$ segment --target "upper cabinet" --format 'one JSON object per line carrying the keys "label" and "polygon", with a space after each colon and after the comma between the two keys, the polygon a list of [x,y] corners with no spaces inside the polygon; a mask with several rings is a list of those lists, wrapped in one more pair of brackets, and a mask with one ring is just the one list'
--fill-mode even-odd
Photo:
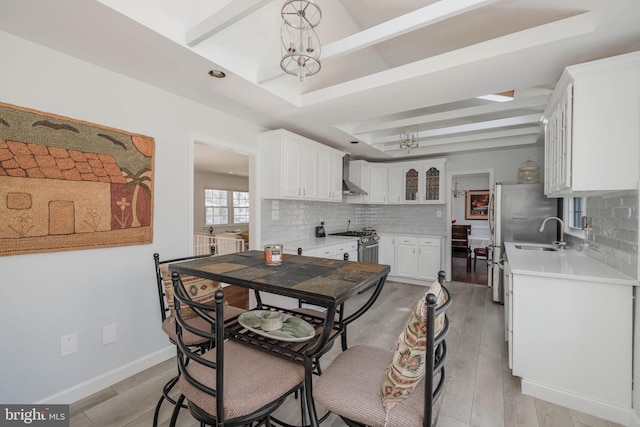
{"label": "upper cabinet", "polygon": [[[444,204],[444,171],[446,159],[441,158],[407,162],[389,163],[368,163],[361,160],[351,162],[349,179],[368,192],[368,196],[355,197],[351,196],[347,197],[347,201],[351,203],[386,204]],[[368,173],[368,180],[362,177]]]}
{"label": "upper cabinet", "polygon": [[574,196],[599,192],[636,189],[640,174],[640,127],[637,122],[640,115],[640,52],[633,53],[568,67],[564,71],[543,116],[545,127],[545,195],[553,197]]}
{"label": "upper cabinet", "polygon": [[284,130],[276,130],[263,133],[261,142],[262,160],[262,197],[268,199],[297,199],[319,201],[342,202],[342,158],[344,153]]}

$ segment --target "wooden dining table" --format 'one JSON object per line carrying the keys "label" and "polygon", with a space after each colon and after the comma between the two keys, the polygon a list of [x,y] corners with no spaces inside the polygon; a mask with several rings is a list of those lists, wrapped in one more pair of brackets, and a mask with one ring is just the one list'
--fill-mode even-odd
{"label": "wooden dining table", "polygon": [[[313,363],[314,359],[325,353],[338,336],[342,337],[343,351],[347,345],[347,325],[359,318],[374,304],[382,289],[390,269],[388,265],[362,263],[339,260],[284,254],[281,265],[266,265],[264,251],[251,251],[198,259],[169,265],[169,269],[182,274],[200,277],[255,290],[258,309],[277,310],[303,319],[315,328],[317,334],[305,342],[282,340],[260,334],[241,325],[236,317],[229,319],[225,322],[225,334],[231,339],[304,365],[305,369],[305,398],[311,425],[315,427],[319,424],[312,393]],[[289,309],[263,304],[259,294],[264,292],[289,297],[321,308],[322,312],[305,310]],[[373,287],[369,297],[350,310],[350,314],[345,316],[342,308],[349,299]]]}

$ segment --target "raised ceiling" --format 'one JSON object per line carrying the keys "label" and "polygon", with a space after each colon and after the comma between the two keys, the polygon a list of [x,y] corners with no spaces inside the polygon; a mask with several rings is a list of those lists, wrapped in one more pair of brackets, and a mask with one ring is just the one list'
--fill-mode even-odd
{"label": "raised ceiling", "polygon": [[[324,15],[318,30],[322,45],[322,70],[302,82],[279,69],[282,0],[21,0],[0,3],[0,29],[246,119],[269,129],[283,128],[369,160],[399,159],[540,144],[540,116],[563,69],[569,65],[640,50],[639,0],[316,0]],[[408,125],[419,132],[419,148],[399,150],[398,136]],[[502,103],[480,100],[478,96],[513,90],[514,100]],[[207,71],[218,68],[227,74],[226,79],[212,79]]]}

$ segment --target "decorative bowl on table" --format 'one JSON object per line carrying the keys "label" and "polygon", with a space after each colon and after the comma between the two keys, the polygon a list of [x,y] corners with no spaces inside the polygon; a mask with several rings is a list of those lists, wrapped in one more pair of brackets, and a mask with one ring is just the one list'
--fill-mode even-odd
{"label": "decorative bowl on table", "polygon": [[[257,334],[273,339],[292,342],[301,342],[309,340],[315,336],[315,330],[313,326],[301,318],[278,312],[265,310],[250,310],[241,314],[238,318],[239,324],[245,328]],[[278,313],[281,315],[281,328],[274,330],[265,330],[262,328],[263,314]]]}

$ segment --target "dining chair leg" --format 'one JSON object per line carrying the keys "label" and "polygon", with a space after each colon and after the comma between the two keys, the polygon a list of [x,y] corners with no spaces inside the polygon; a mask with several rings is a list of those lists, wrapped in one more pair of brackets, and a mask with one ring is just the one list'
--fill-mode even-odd
{"label": "dining chair leg", "polygon": [[175,427],[176,423],[179,413],[180,410],[184,401],[185,397],[182,393],[177,401],[173,411],[172,416],[170,422],[170,427]]}
{"label": "dining chair leg", "polygon": [[[153,427],[157,427],[158,418],[160,410],[162,403],[166,400],[170,402],[171,404],[175,405],[176,401],[169,396],[169,394],[177,382],[178,382],[179,376],[175,376],[163,386],[162,394],[156,406],[154,414]],[[182,407],[187,408],[184,404]]]}

